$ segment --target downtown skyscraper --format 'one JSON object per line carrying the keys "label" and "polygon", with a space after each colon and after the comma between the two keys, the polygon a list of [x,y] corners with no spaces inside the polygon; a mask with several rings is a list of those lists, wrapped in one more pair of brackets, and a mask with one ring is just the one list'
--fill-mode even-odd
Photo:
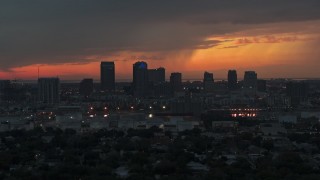
{"label": "downtown skyscraper", "polygon": [[146,62],[140,61],[133,64],[133,92],[135,97],[143,97],[147,96],[148,92],[148,87],[149,83],[148,76],[148,67]]}
{"label": "downtown skyscraper", "polygon": [[148,69],[148,81],[154,84],[163,83],[165,82],[165,68],[161,67],[160,68],[152,69]]}
{"label": "downtown skyscraper", "polygon": [[114,91],[115,89],[115,66],[114,62],[101,62],[100,69],[101,90],[106,91]]}
{"label": "downtown skyscraper", "polygon": [[94,87],[93,79],[83,79],[80,83],[79,91],[81,95],[85,96],[86,97],[87,97],[93,93]]}
{"label": "downtown skyscraper", "polygon": [[60,82],[59,78],[39,78],[38,81],[38,99],[40,103],[47,104],[58,104],[60,101]]}
{"label": "downtown skyscraper", "polygon": [[232,91],[237,89],[237,80],[238,82],[237,77],[237,71],[235,70],[229,70],[228,73],[228,89]]}
{"label": "downtown skyscraper", "polygon": [[214,82],[213,73],[205,72],[204,74],[203,83],[203,87],[205,92],[208,92],[213,91],[214,87]]}
{"label": "downtown skyscraper", "polygon": [[256,90],[257,86],[257,73],[254,71],[245,71],[244,78],[243,87],[247,89],[252,89]]}
{"label": "downtown skyscraper", "polygon": [[173,72],[172,74],[171,72],[170,78],[170,82],[173,92],[178,92],[182,90],[182,74],[178,72]]}

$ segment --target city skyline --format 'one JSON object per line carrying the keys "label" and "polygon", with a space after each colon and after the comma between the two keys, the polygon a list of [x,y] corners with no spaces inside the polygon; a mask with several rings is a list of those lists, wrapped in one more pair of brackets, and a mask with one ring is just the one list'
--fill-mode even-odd
{"label": "city skyline", "polygon": [[320,0],[160,0],[0,0],[0,179],[40,179],[49,180],[64,179],[165,180],[182,179],[187,180],[232,179],[320,179]]}
{"label": "city skyline", "polygon": [[115,90],[115,66],[114,62],[110,62],[102,61],[100,67],[100,80],[101,88],[102,90],[113,91]]}
{"label": "city skyline", "polygon": [[[66,79],[62,78],[57,75],[47,76],[42,76],[40,73],[40,68],[38,65],[37,70],[38,73],[36,78],[32,79],[26,79],[22,78],[18,79],[15,77],[12,79],[2,79],[5,80],[20,80],[28,82],[29,81],[35,81],[42,78],[58,78],[63,81],[72,81],[79,82],[85,79],[91,79],[95,82],[103,83],[101,82],[107,77],[111,78],[105,74],[101,73],[106,70],[102,70],[103,67],[102,64],[108,64],[112,65],[112,71],[110,71],[112,78],[111,76],[112,81],[117,82],[130,82],[134,81],[134,72],[133,68],[131,74],[126,75],[125,78],[117,77],[116,62],[112,61],[104,61],[99,62],[99,71],[100,71],[98,75],[93,77],[92,76],[78,77],[80,79]],[[187,75],[182,78],[182,81],[203,81],[203,72],[204,74],[208,73],[214,76],[214,79],[216,80],[229,81],[229,75],[230,71],[235,71],[236,75],[237,74],[241,76],[238,76],[238,81],[242,81],[246,79],[245,78],[247,72],[253,72],[260,73],[252,69],[243,69],[240,71],[237,69],[227,69],[229,70],[209,71],[198,71],[196,76],[191,77]],[[166,72],[166,67],[150,67],[152,68],[147,68],[148,74],[153,73],[149,71],[156,71],[163,70],[162,74],[163,72],[164,77],[156,77],[166,81],[170,81],[170,76],[175,73],[179,73],[184,74],[178,71]],[[279,79],[277,78],[284,79],[306,80],[308,79],[312,80],[312,79],[316,80],[320,78],[304,77],[263,77],[259,74],[259,79]],[[148,64],[147,62],[143,61],[135,61],[132,65],[142,62]],[[216,72],[218,72],[218,76],[217,77]],[[150,75],[153,76],[155,75]]]}
{"label": "city skyline", "polygon": [[0,49],[0,79],[37,79],[40,66],[40,77],[59,77],[65,80],[80,80],[84,78],[99,79],[99,67],[100,61],[107,60],[116,61],[116,79],[131,79],[132,69],[132,64],[137,61],[146,61],[150,67],[166,67],[168,74],[177,71],[183,73],[186,79],[201,79],[204,71],[213,72],[215,77],[219,79],[226,78],[228,69],[236,69],[240,72],[239,77],[243,77],[242,72],[252,70],[258,72],[261,78],[319,78],[320,55],[318,50],[320,46],[320,13],[318,9],[320,2],[315,0],[254,1],[246,0],[235,2],[225,2],[216,0],[199,2],[187,0],[182,3],[176,0],[156,2],[151,3],[145,0],[132,2],[128,1],[117,2],[112,0],[91,2],[87,1],[73,1],[37,2],[33,0],[26,2],[13,2],[0,0],[0,32],[1,36]]}
{"label": "city skyline", "polygon": [[[213,74],[214,78],[214,80],[221,81],[228,81],[229,75],[228,76],[229,71],[235,71],[238,75],[238,81],[244,81],[246,72],[250,71],[255,72],[259,75],[258,79],[265,80],[279,79],[306,80],[319,80],[320,78],[318,77],[288,77],[284,76],[284,77],[279,76],[271,77],[263,77],[259,72],[254,69],[225,69],[227,70],[209,71],[206,70],[202,71],[197,71],[195,76],[189,76],[180,71],[169,71],[171,72],[166,71],[165,74],[165,81],[168,82],[170,81],[170,75],[175,73],[179,73],[183,74],[182,82],[183,81],[203,81],[203,74],[206,73]],[[0,80],[7,80],[27,82],[35,82],[39,80],[37,79],[48,78],[58,78],[63,82],[80,82],[83,80],[87,79],[91,79],[96,83],[101,83],[101,72],[98,73],[100,74],[93,76],[88,76],[80,77],[73,79],[66,79],[62,76],[56,75],[50,75],[46,76],[46,75],[42,76],[41,74],[37,75],[37,77],[27,78],[18,78],[14,76],[15,77],[1,78],[0,76]],[[133,70],[131,70],[130,74],[127,75],[123,77],[119,77],[118,78],[117,73],[115,69],[115,82],[133,82]],[[160,67],[156,68],[154,67],[150,67],[152,68],[147,70],[167,69],[164,67]],[[97,70],[101,71],[101,63],[105,62],[106,61],[102,61],[97,65],[99,65],[99,69]],[[134,64],[138,62],[146,62],[144,61],[137,61],[132,64]],[[107,61],[110,62],[114,62],[112,61]],[[115,68],[116,70],[116,65]]]}

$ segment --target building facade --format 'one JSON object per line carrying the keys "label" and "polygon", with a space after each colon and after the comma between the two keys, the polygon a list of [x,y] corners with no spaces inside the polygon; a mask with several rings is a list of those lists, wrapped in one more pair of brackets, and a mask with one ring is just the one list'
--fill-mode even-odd
{"label": "building facade", "polygon": [[161,68],[153,69],[148,69],[148,81],[154,84],[163,83],[165,82],[165,68],[159,67]]}
{"label": "building facade", "polygon": [[178,92],[182,90],[182,74],[178,72],[173,72],[175,73],[171,73],[170,80],[170,82],[173,92]]}
{"label": "building facade", "polygon": [[205,72],[204,75],[203,83],[203,87],[205,92],[212,92],[214,89],[214,82],[213,73]]}
{"label": "building facade", "polygon": [[238,82],[237,77],[237,71],[235,70],[229,70],[228,73],[228,89],[231,90],[236,90],[237,88],[237,80]]}
{"label": "building facade", "polygon": [[101,72],[100,76],[101,84],[101,90],[106,91],[114,91],[115,89],[115,66],[114,62],[101,62],[100,70]]}
{"label": "building facade", "polygon": [[148,67],[146,62],[140,61],[133,64],[133,92],[135,97],[143,97],[147,96],[148,92],[149,81],[148,78]]}
{"label": "building facade", "polygon": [[47,104],[58,104],[60,101],[60,82],[59,78],[39,78],[38,81],[38,99],[40,103]]}
{"label": "building facade", "polygon": [[246,71],[244,75],[243,87],[246,89],[256,89],[257,87],[257,73],[254,71]]}

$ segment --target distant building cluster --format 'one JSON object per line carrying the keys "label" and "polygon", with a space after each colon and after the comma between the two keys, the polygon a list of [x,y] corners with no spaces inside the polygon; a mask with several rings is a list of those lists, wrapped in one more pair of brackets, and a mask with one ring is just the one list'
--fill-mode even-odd
{"label": "distant building cluster", "polygon": [[[113,95],[113,99],[119,99],[120,96],[125,95],[131,96],[140,100],[154,98],[164,98],[167,105],[171,103],[173,112],[182,113],[190,113],[195,106],[200,107],[199,114],[208,107],[225,106],[257,106],[257,100],[250,98],[259,97],[267,107],[278,108],[282,108],[302,105],[309,101],[309,83],[305,81],[294,81],[286,80],[282,81],[259,79],[258,74],[254,71],[245,71],[243,80],[239,80],[238,73],[236,70],[229,70],[227,74],[227,81],[224,80],[220,81],[214,79],[214,74],[210,72],[204,72],[202,81],[183,81],[183,75],[179,72],[172,72],[169,77],[169,81],[166,80],[166,69],[162,67],[150,69],[145,61],[140,61],[133,64],[132,83],[128,83],[116,82],[115,62],[111,61],[102,61],[100,65],[100,84],[96,83],[92,78],[84,78],[81,82],[70,89],[66,89],[67,83],[62,83],[58,77],[52,78],[39,78],[36,86],[24,84],[15,81],[5,80],[0,80],[0,102],[5,103],[10,103],[22,101],[35,102],[46,105],[57,105],[62,102],[70,102],[76,100],[76,95],[80,95],[80,98],[84,98],[88,101],[95,99],[100,95],[98,101],[103,100],[101,97]],[[127,103],[125,99],[116,103],[109,99],[109,104],[118,104],[118,106]],[[186,107],[177,106],[182,103]],[[249,98],[243,98],[244,95]]]}
{"label": "distant building cluster", "polygon": [[[16,128],[32,122],[34,126],[76,127],[82,129],[86,129],[102,127],[115,128],[115,117],[122,117],[116,121],[118,125],[127,122],[131,122],[125,127],[142,128],[133,117],[137,112],[145,121],[160,119],[162,123],[155,126],[166,125],[170,126],[171,117],[192,117],[202,125],[211,127],[211,123],[206,123],[206,118],[209,122],[222,120],[231,121],[237,121],[241,119],[248,119],[254,121],[271,121],[299,123],[301,116],[305,118],[303,112],[309,112],[318,117],[317,113],[320,108],[319,91],[320,81],[314,80],[268,79],[259,79],[256,71],[245,71],[243,78],[239,79],[237,70],[228,70],[226,80],[217,80],[212,72],[204,71],[202,80],[184,80],[181,72],[172,71],[166,79],[166,71],[165,67],[150,68],[146,62],[140,60],[132,65],[132,82],[116,82],[116,64],[112,61],[103,61],[100,65],[100,82],[96,82],[91,78],[85,78],[78,82],[61,81],[58,77],[40,77],[36,82],[24,82],[5,80],[0,80],[0,118],[11,119],[10,128]],[[235,125],[234,123],[226,122],[215,123],[215,126]],[[147,127],[151,127],[150,123],[143,123]],[[185,123],[181,120],[180,125]],[[2,123],[6,124],[7,120]]]}

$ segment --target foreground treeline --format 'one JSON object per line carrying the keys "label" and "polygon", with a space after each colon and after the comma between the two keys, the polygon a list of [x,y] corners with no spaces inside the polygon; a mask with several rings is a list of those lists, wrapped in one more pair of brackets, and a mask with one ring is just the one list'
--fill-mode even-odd
{"label": "foreground treeline", "polygon": [[[296,149],[277,149],[271,140],[267,140],[249,133],[227,136],[220,138],[210,136],[196,129],[179,133],[174,135],[157,128],[153,128],[146,130],[129,130],[125,132],[105,129],[93,132],[80,133],[72,129],[63,130],[50,128],[44,129],[37,128],[31,131],[17,130],[1,133],[0,154],[0,179],[78,179],[135,179],[139,180],[150,179],[186,180],[191,179],[286,179],[292,180],[297,179],[320,179],[320,173],[317,160],[309,157],[314,157],[319,153],[316,146],[312,152]],[[289,135],[292,142],[296,139],[303,142],[316,138],[309,135]]]}

